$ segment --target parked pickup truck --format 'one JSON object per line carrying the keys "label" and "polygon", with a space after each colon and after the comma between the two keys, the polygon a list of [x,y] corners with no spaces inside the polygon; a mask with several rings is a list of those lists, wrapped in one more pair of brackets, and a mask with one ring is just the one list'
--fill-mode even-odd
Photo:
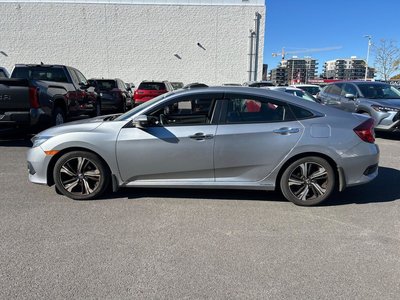
{"label": "parked pickup truck", "polygon": [[0,129],[8,128],[27,127],[37,127],[42,128],[64,123],[69,117],[87,114],[85,115],[95,116],[100,114],[100,105],[97,101],[98,97],[81,72],[74,68],[61,65],[26,65],[19,64],[15,66],[10,79],[0,79]]}

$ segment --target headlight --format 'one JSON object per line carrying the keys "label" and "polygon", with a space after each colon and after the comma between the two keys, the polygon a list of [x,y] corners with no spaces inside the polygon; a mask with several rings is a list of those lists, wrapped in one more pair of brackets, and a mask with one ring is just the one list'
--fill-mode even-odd
{"label": "headlight", "polygon": [[400,108],[396,108],[383,106],[376,105],[372,105],[372,107],[375,111],[384,112],[399,112],[400,110]]}
{"label": "headlight", "polygon": [[32,148],[37,147],[39,146],[52,137],[53,136],[34,136],[31,140],[33,144]]}

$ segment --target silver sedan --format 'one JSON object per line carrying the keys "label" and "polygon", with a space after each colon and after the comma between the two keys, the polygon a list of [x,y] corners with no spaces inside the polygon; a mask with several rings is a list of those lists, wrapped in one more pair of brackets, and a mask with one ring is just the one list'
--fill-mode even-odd
{"label": "silver sedan", "polygon": [[366,183],[376,177],[378,171],[379,149],[374,143],[373,120],[362,115],[348,113],[308,101],[298,101],[298,98],[284,93],[260,89],[240,87],[211,87],[187,90],[181,90],[162,95],[135,108],[122,115],[112,115],[56,126],[40,133],[33,138],[33,145],[27,156],[30,181],[38,184],[55,185],[58,192],[77,200],[96,199],[110,187],[115,191],[120,187],[213,188],[234,189],[280,190],[285,198],[296,204],[305,206],[318,204],[328,198],[335,189],[341,191],[347,187]]}

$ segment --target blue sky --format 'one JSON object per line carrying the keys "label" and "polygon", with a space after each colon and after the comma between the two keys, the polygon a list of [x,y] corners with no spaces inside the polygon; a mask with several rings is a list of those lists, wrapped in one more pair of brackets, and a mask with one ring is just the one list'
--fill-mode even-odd
{"label": "blue sky", "polygon": [[[318,59],[321,71],[324,61],[339,58],[347,58],[354,55],[360,58],[366,58],[368,40],[362,36],[369,34],[373,37],[372,41],[378,43],[380,39],[391,39],[400,42],[400,29],[399,25],[400,13],[400,0],[394,0],[334,0],[266,0],[266,20],[264,54],[264,63],[269,64],[269,70],[276,67],[281,57],[272,57],[271,53],[281,51],[283,45],[288,52],[297,48],[322,48],[339,46],[343,47],[338,50],[299,54],[294,54],[299,57],[308,56]],[[373,52],[369,58],[370,65],[374,63]],[[285,57],[290,58],[291,54]]]}

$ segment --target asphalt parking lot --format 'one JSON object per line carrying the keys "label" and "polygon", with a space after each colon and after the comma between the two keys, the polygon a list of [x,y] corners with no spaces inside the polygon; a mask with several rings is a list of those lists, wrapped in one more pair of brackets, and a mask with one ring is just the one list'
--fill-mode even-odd
{"label": "asphalt parking lot", "polygon": [[262,298],[309,299],[400,299],[400,135],[384,135],[377,139],[381,152],[379,177],[370,184],[349,189],[318,207],[299,207],[283,200],[279,194],[254,191],[180,190],[124,189],[101,200],[93,201],[74,201],[56,194],[52,188],[30,184],[27,179],[25,155],[29,142],[23,139],[0,140],[0,240],[0,299],[70,298],[140,298],[175,299],[179,298],[246,299]]}

